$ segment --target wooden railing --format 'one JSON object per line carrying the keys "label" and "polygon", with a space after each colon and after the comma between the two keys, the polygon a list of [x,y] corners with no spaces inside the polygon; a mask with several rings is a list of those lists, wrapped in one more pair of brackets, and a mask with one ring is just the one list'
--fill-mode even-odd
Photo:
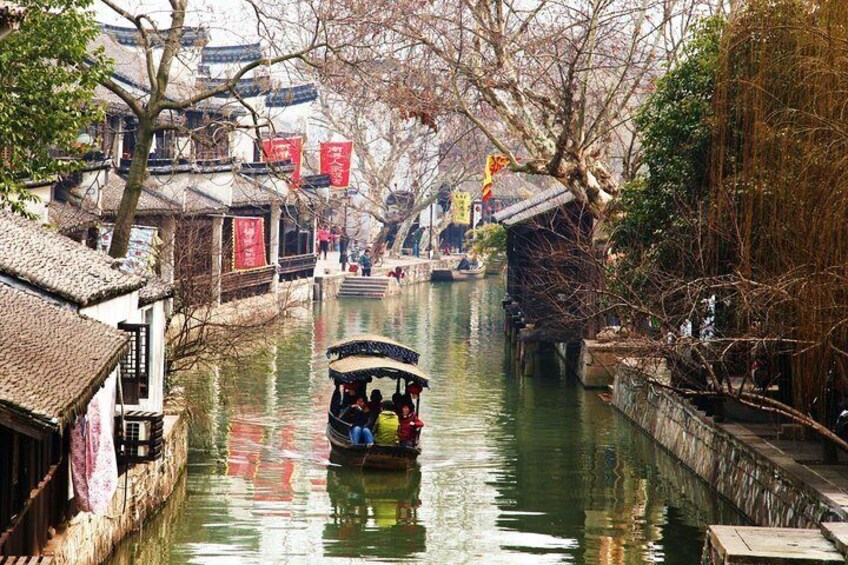
{"label": "wooden railing", "polygon": [[14,518],[11,524],[0,536],[0,555],[38,555],[48,540],[49,527],[58,525],[65,513],[67,496],[61,489],[67,482],[66,463],[60,463],[50,467],[46,475],[31,492],[22,509]]}
{"label": "wooden railing", "polygon": [[278,260],[278,272],[281,277],[288,280],[313,276],[316,263],[317,263],[317,254],[307,254],[279,257]]}
{"label": "wooden railing", "polygon": [[221,289],[222,295],[238,295],[240,296],[263,290],[258,288],[266,285],[270,286],[275,276],[275,266],[268,266],[247,271],[232,271],[223,273],[221,280]]}

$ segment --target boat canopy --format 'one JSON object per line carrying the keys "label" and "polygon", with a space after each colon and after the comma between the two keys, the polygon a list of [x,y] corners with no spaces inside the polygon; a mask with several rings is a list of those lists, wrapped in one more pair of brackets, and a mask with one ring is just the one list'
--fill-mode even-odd
{"label": "boat canopy", "polygon": [[329,377],[344,384],[369,382],[373,378],[389,378],[395,380],[404,380],[416,383],[423,387],[428,387],[428,376],[416,366],[408,363],[400,362],[390,358],[373,356],[352,356],[330,362],[329,367]]}
{"label": "boat canopy", "polygon": [[416,351],[404,345],[385,337],[373,334],[365,334],[344,339],[331,345],[326,352],[329,359],[335,356],[340,360],[357,355],[363,356],[386,357],[404,363],[417,365],[420,354]]}

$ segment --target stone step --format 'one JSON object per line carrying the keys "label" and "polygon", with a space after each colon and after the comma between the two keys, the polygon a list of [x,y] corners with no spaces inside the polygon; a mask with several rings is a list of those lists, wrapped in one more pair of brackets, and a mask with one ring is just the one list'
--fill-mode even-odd
{"label": "stone step", "polygon": [[350,292],[340,291],[337,297],[344,298],[367,298],[382,299],[386,296],[384,293],[372,292]]}
{"label": "stone step", "polygon": [[347,285],[353,284],[372,285],[387,286],[390,282],[389,278],[383,279],[369,278],[346,278],[342,284]]}

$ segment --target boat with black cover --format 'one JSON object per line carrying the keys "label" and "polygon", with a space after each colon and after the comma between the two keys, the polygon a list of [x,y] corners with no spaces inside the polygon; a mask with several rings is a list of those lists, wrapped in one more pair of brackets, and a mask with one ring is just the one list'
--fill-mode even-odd
{"label": "boat with black cover", "polygon": [[[389,379],[395,381],[395,391],[404,395],[412,384],[423,390],[429,387],[429,378],[417,365],[420,355],[417,351],[386,337],[375,335],[364,335],[345,339],[330,346],[326,354],[331,360],[329,367],[329,375],[337,389],[334,398],[339,403],[343,397],[342,389],[345,385],[363,387],[375,379]],[[351,425],[338,417],[341,406],[331,406],[328,415],[327,436],[331,446],[331,461],[343,465],[374,469],[405,470],[413,468],[421,451],[420,441],[413,447],[374,444],[370,446],[352,443],[350,437]],[[420,406],[420,395],[415,407],[417,413]]]}

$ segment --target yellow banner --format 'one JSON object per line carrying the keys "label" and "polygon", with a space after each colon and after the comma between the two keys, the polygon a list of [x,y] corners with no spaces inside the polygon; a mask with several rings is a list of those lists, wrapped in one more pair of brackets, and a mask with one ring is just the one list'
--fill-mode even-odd
{"label": "yellow banner", "polygon": [[452,193],[453,224],[462,225],[469,225],[471,220],[471,196],[469,193],[457,191]]}

